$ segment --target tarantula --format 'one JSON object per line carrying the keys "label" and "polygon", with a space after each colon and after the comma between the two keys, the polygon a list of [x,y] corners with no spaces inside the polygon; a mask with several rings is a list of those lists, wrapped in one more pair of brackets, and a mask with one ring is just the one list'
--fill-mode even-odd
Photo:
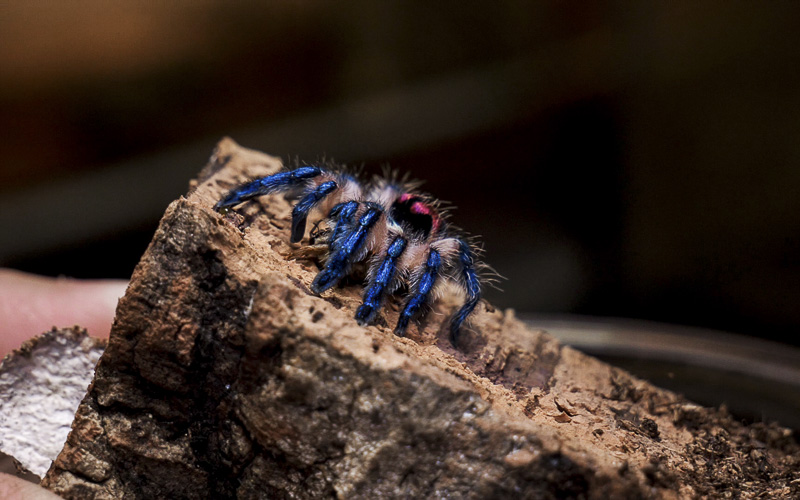
{"label": "tarantula", "polygon": [[465,293],[465,302],[452,317],[449,325],[451,342],[457,346],[459,329],[481,300],[481,287],[474,253],[464,237],[460,236],[449,226],[437,200],[417,191],[413,183],[379,178],[365,185],[348,173],[314,166],[303,166],[250,181],[232,190],[213,207],[218,211],[233,207],[255,197],[278,192],[286,192],[296,195],[298,200],[293,208],[290,241],[295,244],[303,239],[309,214],[314,209],[324,216],[314,227],[310,235],[314,243],[326,246],[327,254],[324,266],[314,279],[310,289],[318,295],[329,289],[351,273],[356,262],[368,261],[367,281],[362,304],[356,311],[355,318],[362,325],[372,321],[386,296],[402,288],[409,292],[394,331],[396,335],[403,336],[411,320],[420,315],[431,301],[434,288],[443,279],[456,283]]}

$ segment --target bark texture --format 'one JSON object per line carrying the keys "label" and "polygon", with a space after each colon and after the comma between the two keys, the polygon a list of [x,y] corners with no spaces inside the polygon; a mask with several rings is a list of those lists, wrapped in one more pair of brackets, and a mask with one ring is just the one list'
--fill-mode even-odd
{"label": "bark texture", "polygon": [[92,379],[95,365],[102,354],[106,342],[88,336],[87,331],[77,327],[63,329],[54,329],[28,341],[4,358],[0,364],[0,452],[5,456],[13,457],[19,470],[31,474],[20,476],[30,480],[34,475],[37,482],[43,477],[62,448],[69,432],[73,416]]}
{"label": "bark texture", "polygon": [[683,498],[708,495],[800,495],[800,453],[788,430],[766,424],[744,427],[718,410],[704,409],[558,343],[544,332],[528,330],[509,313],[481,304],[459,351],[448,343],[445,319],[457,304],[446,296],[422,324],[411,328],[406,339],[391,334],[398,312],[398,301],[389,300],[376,326],[360,328],[353,318],[363,289],[355,283],[314,296],[308,288],[319,266],[301,248],[288,244],[291,207],[281,196],[263,197],[224,217],[211,208],[230,187],[281,168],[278,159],[246,149],[224,139],[187,196],[170,205],[119,306],[111,337],[92,384],[77,413],[69,439],[42,484],[66,498],[544,498]]}

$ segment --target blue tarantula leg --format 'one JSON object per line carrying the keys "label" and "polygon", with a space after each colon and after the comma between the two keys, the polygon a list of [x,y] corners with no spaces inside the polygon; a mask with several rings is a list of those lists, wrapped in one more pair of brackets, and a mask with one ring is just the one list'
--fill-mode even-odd
{"label": "blue tarantula leg", "polygon": [[474,258],[471,250],[467,243],[462,240],[458,240],[459,242],[458,256],[461,267],[461,275],[459,280],[465,290],[467,296],[466,301],[462,307],[455,313],[450,322],[450,339],[452,344],[456,347],[458,341],[459,331],[462,324],[475,308],[479,302],[481,297],[481,289],[479,280],[476,272],[474,268]]}
{"label": "blue tarantula leg", "polygon": [[215,210],[231,207],[239,204],[252,198],[276,192],[289,189],[298,185],[306,180],[320,175],[323,171],[318,167],[306,166],[289,171],[281,172],[265,177],[257,179],[231,190],[224,198],[215,204]]}
{"label": "blue tarantula leg", "polygon": [[337,204],[331,210],[329,217],[336,217],[337,221],[330,240],[330,247],[332,252],[336,250],[338,244],[345,232],[352,222],[352,220],[359,206],[359,202],[355,201],[350,201]]}
{"label": "blue tarantula leg", "polygon": [[290,240],[293,244],[300,241],[305,233],[306,223],[309,211],[318,203],[338,187],[336,181],[329,181],[321,184],[301,199],[295,206],[292,212],[292,224]]}
{"label": "blue tarantula leg", "polygon": [[394,332],[397,336],[404,336],[409,322],[426,302],[431,291],[436,282],[441,265],[441,257],[438,251],[431,249],[426,262],[425,269],[420,279],[415,292],[408,300],[398,319],[398,322]]}
{"label": "blue tarantula leg", "polygon": [[356,320],[362,325],[370,323],[374,317],[379,307],[387,287],[394,277],[398,260],[407,246],[407,240],[399,235],[392,241],[387,250],[387,254],[365,292],[362,305],[358,309],[355,316]]}
{"label": "blue tarantula leg", "polygon": [[370,230],[382,214],[382,210],[378,206],[370,205],[351,230],[342,236],[341,242],[337,244],[327,261],[325,266],[315,278],[311,286],[313,293],[320,294],[335,285],[348,273],[353,261],[365,243]]}

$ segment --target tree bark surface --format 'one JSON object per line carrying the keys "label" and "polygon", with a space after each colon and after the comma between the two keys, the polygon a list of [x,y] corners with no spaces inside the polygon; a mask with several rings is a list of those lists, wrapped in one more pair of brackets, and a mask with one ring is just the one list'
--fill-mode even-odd
{"label": "tree bark surface", "polygon": [[767,424],[741,425],[719,410],[703,408],[559,343],[544,332],[527,329],[513,314],[481,303],[463,337],[463,345],[457,350],[447,340],[446,318],[458,306],[457,297],[443,297],[423,323],[410,328],[406,339],[392,334],[401,301],[389,300],[375,326],[360,327],[352,317],[361,300],[362,286],[353,283],[316,296],[308,289],[319,267],[302,246],[289,244],[291,205],[280,196],[265,196],[223,216],[211,208],[230,187],[281,169],[280,160],[223,140],[187,196],[170,204],[119,305],[108,346],[97,367],[95,378],[76,415],[68,441],[42,483],[66,498],[686,498],[707,496],[800,497],[800,453],[788,430]]}

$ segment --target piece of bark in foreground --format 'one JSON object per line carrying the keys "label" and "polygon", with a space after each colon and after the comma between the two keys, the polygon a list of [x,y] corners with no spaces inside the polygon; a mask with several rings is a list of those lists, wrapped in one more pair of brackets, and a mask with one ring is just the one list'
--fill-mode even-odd
{"label": "piece of bark in foreground", "polygon": [[288,243],[291,206],[278,195],[245,204],[237,214],[223,216],[212,211],[213,204],[233,185],[280,169],[278,160],[223,140],[188,198],[175,201],[168,209],[120,304],[107,350],[100,361],[92,387],[78,410],[68,442],[42,484],[67,498],[509,498],[679,498],[726,495],[784,497],[800,494],[799,452],[788,430],[766,425],[742,426],[721,412],[705,409],[562,345],[543,332],[528,330],[510,314],[480,305],[459,352],[448,343],[444,320],[457,303],[442,299],[426,322],[401,339],[392,334],[399,304],[389,301],[377,326],[362,328],[352,319],[363,289],[351,285],[314,296],[308,288],[318,268]]}
{"label": "piece of bark in foreground", "polygon": [[34,475],[36,481],[43,477],[61,449],[67,437],[72,417],[84,395],[93,375],[95,365],[103,351],[105,344],[104,340],[89,337],[86,331],[78,327],[52,330],[25,342],[22,346],[5,357],[0,364],[0,452],[14,459],[22,477],[29,479]]}

